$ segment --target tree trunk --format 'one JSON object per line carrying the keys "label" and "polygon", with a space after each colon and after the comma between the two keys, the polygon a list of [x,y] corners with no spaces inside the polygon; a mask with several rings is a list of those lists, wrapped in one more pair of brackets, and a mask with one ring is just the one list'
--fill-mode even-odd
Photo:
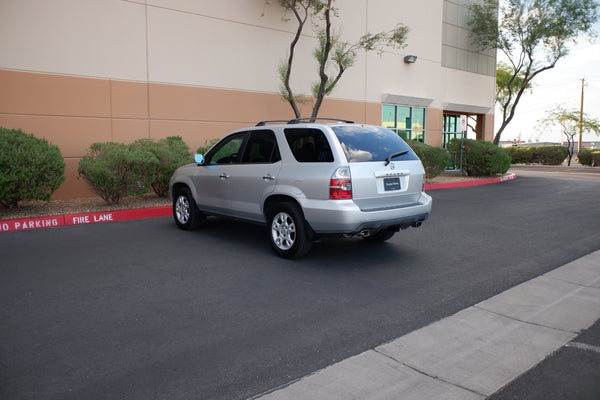
{"label": "tree trunk", "polygon": [[325,72],[331,48],[331,23],[330,16],[332,0],[328,0],[328,3],[324,11],[326,24],[325,30],[326,38],[323,54],[319,70],[320,82],[317,93],[316,99],[311,116],[312,118],[316,118],[324,98],[328,81],[328,77]]}

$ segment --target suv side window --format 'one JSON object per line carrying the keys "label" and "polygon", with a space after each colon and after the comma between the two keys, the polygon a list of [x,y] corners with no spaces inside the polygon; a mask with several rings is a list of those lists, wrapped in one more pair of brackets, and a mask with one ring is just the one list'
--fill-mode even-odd
{"label": "suv side window", "polygon": [[245,148],[244,155],[242,161],[244,163],[274,163],[280,161],[281,159],[277,143],[274,132],[270,130],[257,130],[251,132],[250,138]]}
{"label": "suv side window", "polygon": [[321,130],[312,128],[289,128],[284,130],[285,136],[288,144],[295,158],[299,162],[333,162],[333,155],[329,144],[324,134]]}
{"label": "suv side window", "polygon": [[231,164],[240,162],[239,158],[241,147],[248,133],[244,132],[229,136],[222,141],[207,154],[205,165]]}

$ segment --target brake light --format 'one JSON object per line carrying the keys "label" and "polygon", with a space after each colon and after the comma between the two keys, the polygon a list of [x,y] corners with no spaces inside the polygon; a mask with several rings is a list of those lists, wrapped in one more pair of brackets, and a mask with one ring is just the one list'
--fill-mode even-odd
{"label": "brake light", "polygon": [[352,186],[351,182],[350,171],[348,167],[343,167],[337,169],[330,179],[330,199],[352,199]]}

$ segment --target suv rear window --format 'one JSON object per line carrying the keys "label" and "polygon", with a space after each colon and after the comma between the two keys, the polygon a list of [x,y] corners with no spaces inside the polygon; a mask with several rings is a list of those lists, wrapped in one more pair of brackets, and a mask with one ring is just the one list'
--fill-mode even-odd
{"label": "suv rear window", "polygon": [[385,161],[390,155],[401,153],[407,151],[406,154],[396,157],[392,160],[418,160],[418,158],[408,145],[395,133],[383,127],[347,125],[343,126],[333,126],[332,129],[336,135],[349,162]]}
{"label": "suv rear window", "polygon": [[333,155],[329,144],[324,134],[321,130],[312,128],[289,128],[284,130],[285,136],[288,144],[295,158],[299,162],[333,162]]}

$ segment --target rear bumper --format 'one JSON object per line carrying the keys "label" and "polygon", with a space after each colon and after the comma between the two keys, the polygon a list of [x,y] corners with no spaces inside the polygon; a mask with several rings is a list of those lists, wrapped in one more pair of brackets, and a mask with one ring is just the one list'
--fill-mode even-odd
{"label": "rear bumper", "polygon": [[366,230],[376,231],[392,227],[405,228],[411,226],[428,219],[432,206],[432,198],[423,192],[419,198],[418,202],[410,205],[396,208],[376,211],[361,211],[352,200],[312,200],[302,204],[305,217],[310,226],[316,233],[325,234],[351,234]]}

